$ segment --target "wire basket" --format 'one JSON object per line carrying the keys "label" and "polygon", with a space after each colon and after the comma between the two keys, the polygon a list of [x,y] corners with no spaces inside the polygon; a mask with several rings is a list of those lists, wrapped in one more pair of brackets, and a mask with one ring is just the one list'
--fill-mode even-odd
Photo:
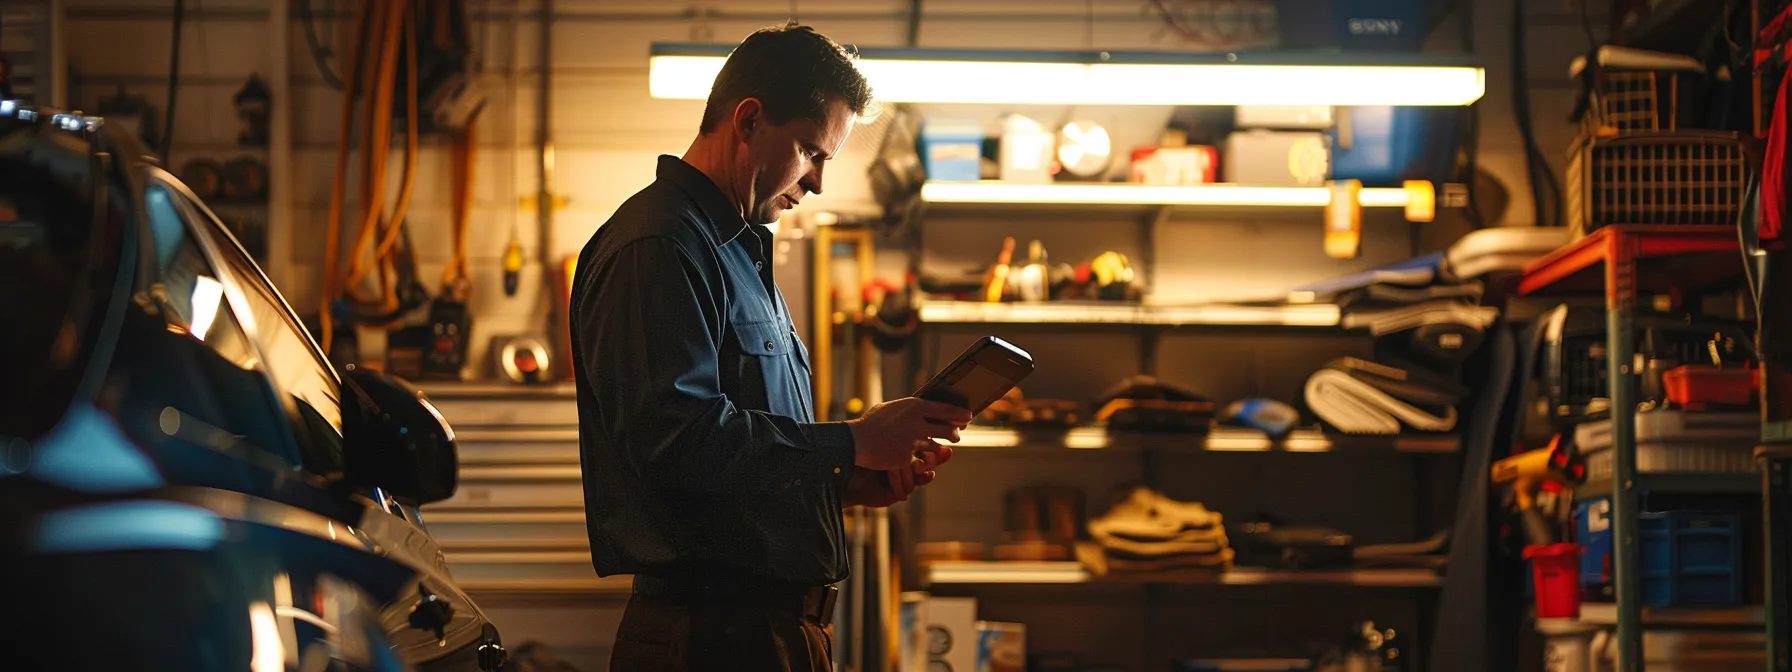
{"label": "wire basket", "polygon": [[1569,227],[1576,239],[1609,224],[1706,225],[1734,224],[1742,207],[1748,162],[1741,138],[1735,133],[1690,130],[1630,133],[1612,136],[1582,135],[1569,159],[1566,207]]}
{"label": "wire basket", "polygon": [[1668,71],[1618,71],[1606,70],[1597,74],[1588,113],[1582,118],[1582,131],[1589,135],[1609,135],[1615,132],[1673,130],[1677,128],[1679,103],[1678,74]]}

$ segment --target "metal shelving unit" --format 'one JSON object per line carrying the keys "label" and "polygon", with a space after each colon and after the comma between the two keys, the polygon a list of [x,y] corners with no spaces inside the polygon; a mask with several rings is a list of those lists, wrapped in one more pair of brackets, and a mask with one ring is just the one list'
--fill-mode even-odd
{"label": "metal shelving unit", "polygon": [[[1279,217],[1321,217],[1335,207],[1328,187],[1270,187],[1227,184],[1175,187],[1122,184],[1077,184],[1016,185],[991,182],[929,182],[921,193],[926,218],[1058,218],[1091,215],[1119,215],[1136,221],[1136,233],[1117,229],[1116,236],[1137,235],[1138,251],[1133,267],[1148,287],[1156,276],[1156,229],[1177,213],[1264,213]],[[1157,374],[1159,343],[1166,334],[1185,332],[1370,337],[1369,331],[1344,329],[1340,308],[1330,303],[1181,305],[1084,301],[1080,302],[990,303],[930,299],[919,304],[919,326],[934,333],[1021,327],[1053,332],[1135,333],[1141,342],[1136,373]],[[1084,458],[1137,461],[1140,481],[1155,486],[1166,465],[1217,453],[1337,454],[1376,459],[1408,459],[1421,466],[1428,457],[1460,453],[1461,438],[1454,435],[1349,436],[1304,427],[1278,442],[1255,430],[1221,427],[1199,436],[1111,433],[1101,426],[1082,425],[1063,431],[1043,431],[972,427],[957,446],[963,456],[989,459]],[[1321,571],[1281,571],[1239,567],[1226,572],[1198,571],[1096,576],[1077,561],[1034,563],[996,562],[934,563],[914,577],[922,583],[955,592],[1062,590],[1128,586],[1301,587],[1412,591],[1420,631],[1434,619],[1436,588],[1442,575],[1431,569],[1364,569]],[[1366,216],[1401,218],[1414,194],[1404,189],[1362,189],[1353,205]],[[910,501],[908,533],[923,541],[928,493],[922,490]],[[1148,612],[1162,605],[1156,590],[1144,590],[1142,608]],[[1147,639],[1145,650],[1156,652],[1167,643]],[[1436,196],[1427,189],[1417,197],[1429,204]],[[1413,497],[1425,501],[1423,483]]]}
{"label": "metal shelving unit", "polygon": [[1635,320],[1641,295],[1676,292],[1686,296],[1725,285],[1742,276],[1737,230],[1729,226],[1622,225],[1604,227],[1528,266],[1518,291],[1523,295],[1604,294],[1607,314],[1608,389],[1611,401],[1614,464],[1612,480],[1585,486],[1612,494],[1613,564],[1616,604],[1608,621],[1616,625],[1618,672],[1643,670],[1643,631],[1648,624],[1642,600],[1638,519],[1641,496],[1647,492],[1706,493],[1755,492],[1759,481],[1722,475],[1639,472],[1636,461],[1636,418],[1639,372],[1633,363],[1637,353]]}

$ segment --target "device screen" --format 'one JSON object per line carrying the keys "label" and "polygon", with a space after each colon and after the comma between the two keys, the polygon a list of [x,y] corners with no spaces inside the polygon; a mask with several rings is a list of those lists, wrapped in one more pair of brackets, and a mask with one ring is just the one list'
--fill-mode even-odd
{"label": "device screen", "polygon": [[991,369],[979,365],[968,367],[959,380],[950,384],[951,388],[965,399],[967,406],[975,412],[980,412],[1007,393],[1016,383],[1007,377]]}

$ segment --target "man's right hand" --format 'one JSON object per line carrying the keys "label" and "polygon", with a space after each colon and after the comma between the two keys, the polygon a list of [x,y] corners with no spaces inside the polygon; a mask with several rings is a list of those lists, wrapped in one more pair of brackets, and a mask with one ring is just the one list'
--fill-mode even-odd
{"label": "man's right hand", "polygon": [[874,405],[859,418],[849,422],[855,442],[855,466],[886,472],[907,467],[915,457],[917,443],[939,440],[955,443],[960,440],[959,430],[969,424],[973,416],[969,410],[959,406],[910,397]]}

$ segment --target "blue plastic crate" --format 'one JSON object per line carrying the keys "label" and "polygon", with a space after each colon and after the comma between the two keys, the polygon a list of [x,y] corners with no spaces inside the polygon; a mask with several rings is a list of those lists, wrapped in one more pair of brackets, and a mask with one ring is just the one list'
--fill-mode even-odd
{"label": "blue plastic crate", "polygon": [[1743,603],[1742,515],[1733,511],[1642,512],[1638,518],[1644,603],[1653,606],[1692,605],[1734,605]]}
{"label": "blue plastic crate", "polygon": [[1457,125],[1460,108],[1438,107],[1395,107],[1382,106],[1339,108],[1337,123],[1328,132],[1331,177],[1335,180],[1359,180],[1366,187],[1397,187],[1409,180],[1444,182],[1450,179],[1456,155]]}
{"label": "blue plastic crate", "polygon": [[[1732,511],[1694,511],[1642,512],[1638,521],[1644,603],[1653,606],[1693,605],[1731,605],[1743,603],[1742,514]],[[1599,497],[1575,504],[1576,536],[1582,547],[1580,578],[1584,599],[1610,601],[1612,534],[1610,528],[1610,497]]]}

